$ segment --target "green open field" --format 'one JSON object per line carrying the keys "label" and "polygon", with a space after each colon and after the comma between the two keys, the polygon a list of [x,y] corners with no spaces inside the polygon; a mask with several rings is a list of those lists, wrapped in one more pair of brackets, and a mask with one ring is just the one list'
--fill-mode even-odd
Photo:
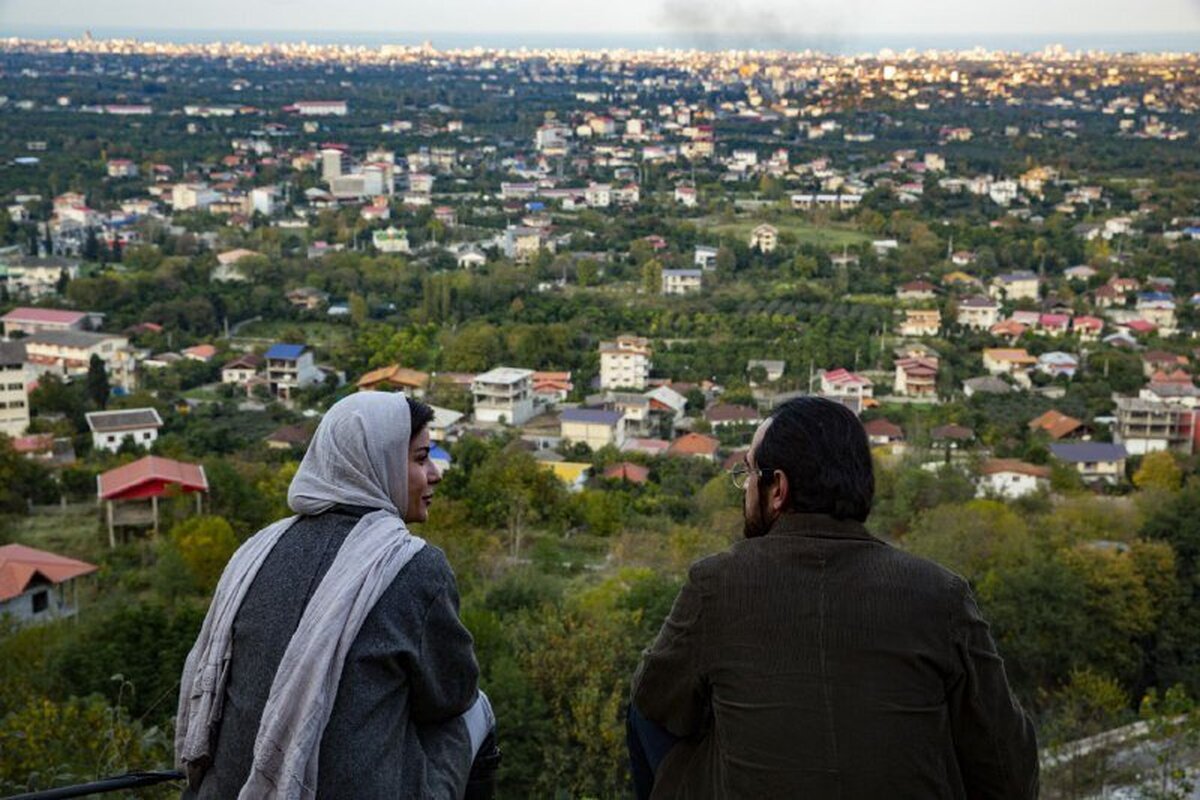
{"label": "green open field", "polygon": [[311,321],[265,320],[248,324],[240,329],[234,339],[259,339],[279,342],[285,331],[299,329],[304,332],[307,344],[323,349],[348,341],[352,335],[352,330],[349,325],[320,321]]}
{"label": "green open field", "polygon": [[847,246],[869,243],[874,238],[870,235],[849,227],[828,225],[817,225],[800,218],[790,218],[771,220],[758,217],[747,217],[730,222],[711,218],[704,218],[694,221],[698,228],[722,236],[729,236],[748,240],[751,232],[756,226],[764,222],[774,225],[782,235],[789,234],[795,237],[799,243],[835,250]]}

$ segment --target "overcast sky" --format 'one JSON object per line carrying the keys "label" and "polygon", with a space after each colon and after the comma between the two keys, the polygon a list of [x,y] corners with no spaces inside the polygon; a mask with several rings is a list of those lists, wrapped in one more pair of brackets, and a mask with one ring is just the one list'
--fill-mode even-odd
{"label": "overcast sky", "polygon": [[406,0],[97,0],[0,0],[0,37],[8,27],[52,26],[62,28],[216,29],[492,33],[700,33],[772,31],[775,35],[852,37],[861,34],[1048,34],[1124,33],[1200,31],[1200,0],[885,0],[435,0],[429,3]]}

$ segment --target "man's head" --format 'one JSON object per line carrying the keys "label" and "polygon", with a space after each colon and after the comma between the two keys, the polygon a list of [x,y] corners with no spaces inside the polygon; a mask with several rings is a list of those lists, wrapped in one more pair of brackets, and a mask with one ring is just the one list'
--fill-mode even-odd
{"label": "man's head", "polygon": [[784,402],[757,430],[745,459],[749,473],[744,496],[745,534],[748,538],[764,535],[781,515],[790,512],[827,514],[836,518],[865,521],[869,515],[874,489],[873,469],[867,436],[857,417],[843,405],[822,398],[807,396]]}

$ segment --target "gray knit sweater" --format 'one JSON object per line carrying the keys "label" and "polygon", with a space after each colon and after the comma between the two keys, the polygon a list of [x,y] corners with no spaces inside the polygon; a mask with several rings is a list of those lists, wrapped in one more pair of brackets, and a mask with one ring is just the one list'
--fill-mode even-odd
{"label": "gray knit sweater", "polygon": [[[470,636],[458,618],[458,595],[452,571],[442,551],[428,544],[408,563],[371,611],[348,654],[331,717],[322,738],[319,759],[318,798],[459,798],[464,791],[472,759],[466,725],[458,718],[476,699],[478,672]],[[266,560],[248,592],[234,622],[232,659],[223,715],[214,751],[214,761],[197,792],[184,791],[185,800],[223,800],[235,798],[249,773],[258,725],[276,670],[307,603],[360,514],[340,507],[320,515],[301,518],[288,530]]]}

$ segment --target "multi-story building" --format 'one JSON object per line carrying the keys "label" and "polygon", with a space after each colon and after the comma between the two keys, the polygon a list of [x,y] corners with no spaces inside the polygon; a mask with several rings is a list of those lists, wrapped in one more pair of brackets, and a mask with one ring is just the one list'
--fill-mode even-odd
{"label": "multi-story building", "polygon": [[79,277],[80,265],[76,260],[57,256],[43,257],[17,256],[12,257],[0,257],[0,279],[3,279],[10,297],[27,297],[34,300],[50,295],[56,294],[61,280],[65,276],[67,280],[73,280]]}
{"label": "multi-story building", "polygon": [[1051,443],[1050,448],[1053,457],[1073,467],[1086,483],[1095,483],[1118,484],[1123,480],[1125,472],[1125,463],[1128,453],[1121,443],[1081,442],[1079,443]]}
{"label": "multi-story building", "polygon": [[701,292],[702,288],[702,269],[663,269],[661,280],[661,293],[665,295],[681,295]]}
{"label": "multi-story building", "polygon": [[1170,450],[1190,455],[1196,450],[1197,423],[1200,412],[1184,405],[1140,398],[1118,397],[1116,401],[1116,424],[1113,431],[1114,442],[1124,445],[1130,455],[1143,455],[1154,451]]}
{"label": "multi-story building", "polygon": [[21,436],[29,425],[29,409],[27,389],[28,379],[25,346],[20,342],[0,342],[0,433],[4,433],[11,437]]}
{"label": "multi-story building", "polygon": [[1023,299],[1037,300],[1039,293],[1039,279],[1036,273],[1028,271],[1020,271],[998,275],[994,278],[989,290],[990,295],[996,299],[1012,301]]}
{"label": "multi-story building", "polygon": [[267,383],[270,394],[282,400],[290,400],[297,390],[310,386],[320,381],[321,373],[314,364],[312,351],[304,345],[288,344],[274,344],[265,354],[267,361]]}
{"label": "multi-story building", "polygon": [[474,417],[478,422],[506,423],[512,425],[522,425],[534,416],[535,412],[533,399],[532,370],[507,367],[497,367],[475,377],[471,384],[471,389],[474,400]]}
{"label": "multi-story building", "polygon": [[936,336],[940,330],[941,322],[940,310],[936,309],[905,309],[905,318],[900,324],[898,332],[902,336],[916,337],[929,336]]}
{"label": "multi-story building", "polygon": [[989,329],[999,321],[999,304],[993,299],[980,296],[965,297],[957,303],[956,320],[958,325],[977,330],[984,330]]}
{"label": "multi-story building", "polygon": [[136,445],[148,449],[156,439],[163,423],[155,408],[141,408],[108,411],[90,412],[85,415],[92,437],[94,450],[117,452],[127,438]]}
{"label": "multi-story building", "polygon": [[937,397],[938,359],[929,357],[909,357],[899,359],[895,362],[894,393],[901,396],[929,398]]}
{"label": "multi-story building", "polygon": [[35,333],[22,340],[25,345],[28,362],[36,374],[51,372],[67,377],[77,377],[86,375],[92,355],[98,356],[104,363],[111,385],[128,391],[136,388],[136,360],[127,337],[122,335],[68,330],[54,330]]}
{"label": "multi-story building", "polygon": [[618,336],[616,342],[600,342],[600,388],[605,389],[630,388],[645,389],[650,372],[652,351],[648,339],[629,335]]}

